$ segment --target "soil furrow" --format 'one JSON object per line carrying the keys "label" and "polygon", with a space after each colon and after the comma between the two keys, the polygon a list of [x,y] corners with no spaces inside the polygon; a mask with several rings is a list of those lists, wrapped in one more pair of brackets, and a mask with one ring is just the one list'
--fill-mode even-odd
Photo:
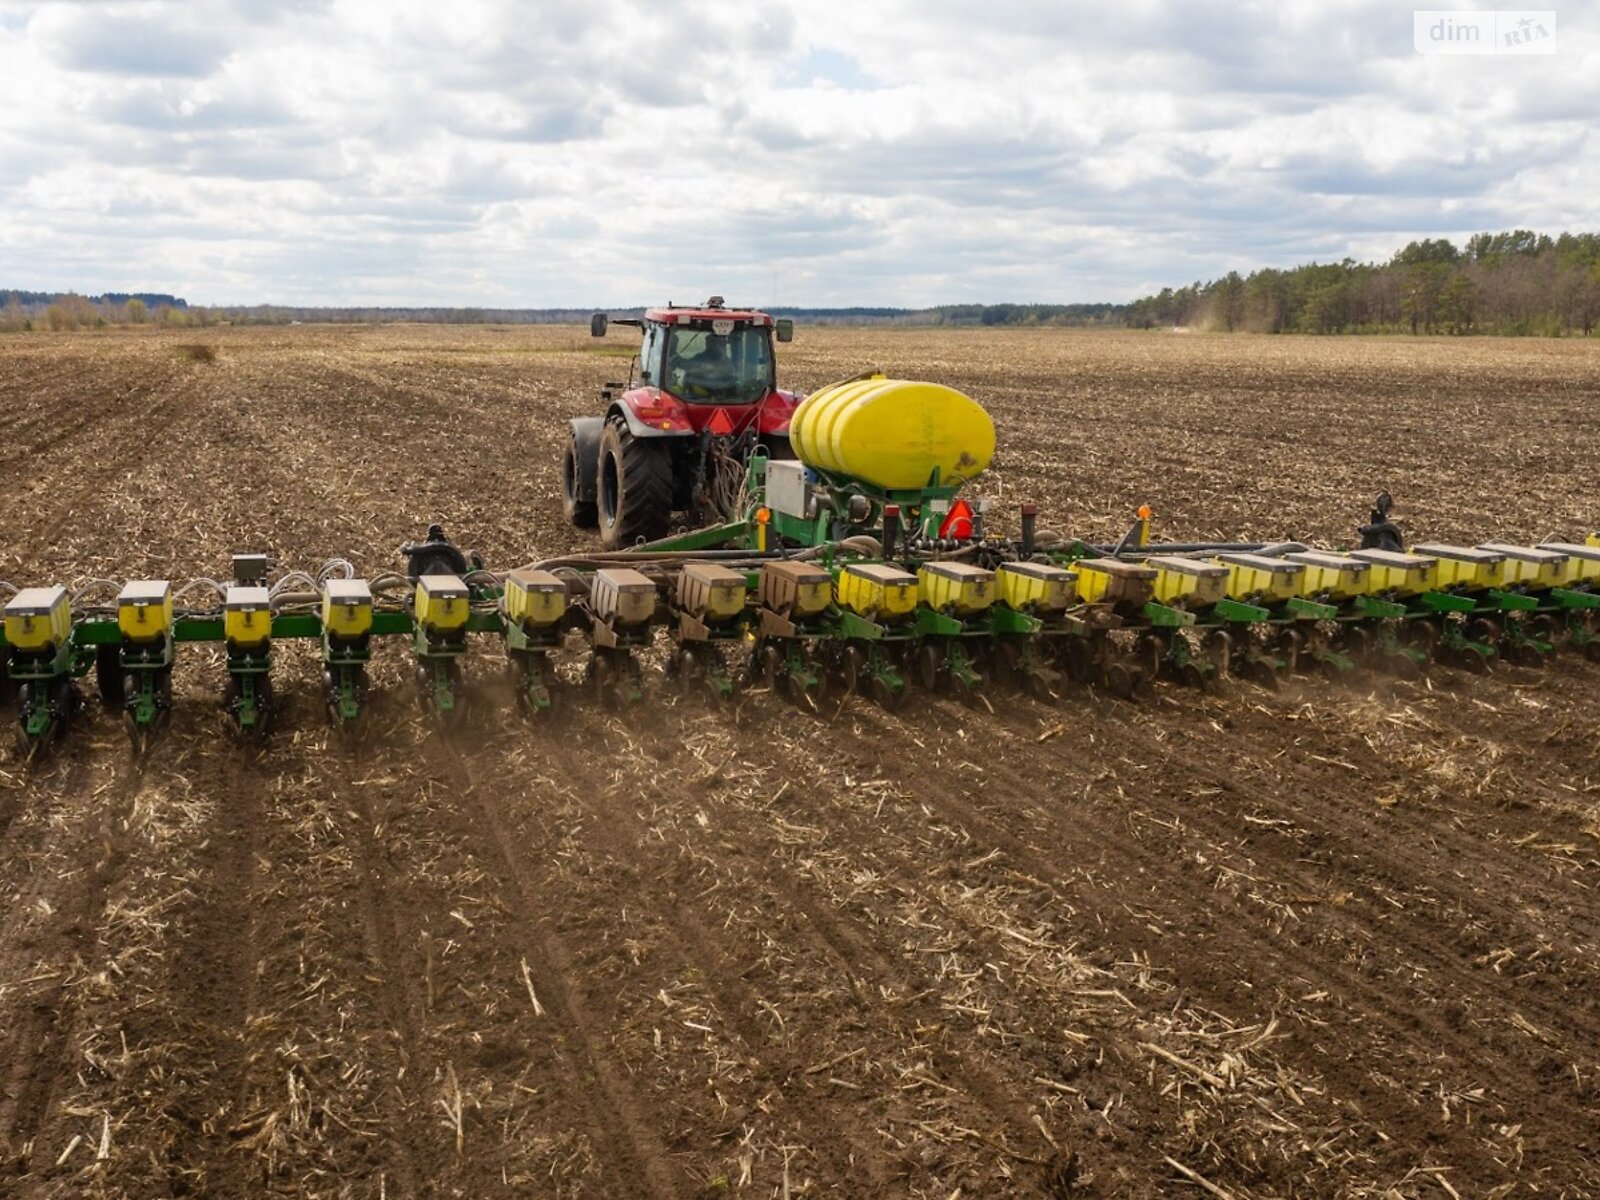
{"label": "soil furrow", "polygon": [[[1218,930],[1231,922],[1231,941],[1259,925],[1248,956],[1261,964],[1251,973],[1278,981],[1278,988],[1291,981],[1308,992],[1339,997],[1367,1023],[1376,1022],[1389,1044],[1407,1047],[1417,1062],[1470,1070],[1482,1041],[1455,1031],[1442,1018],[1425,1018],[1412,1002],[1358,970],[1343,969],[1323,951],[1304,949],[1285,939],[1249,906],[1232,905],[1211,876],[1168,868],[1159,895],[1141,890],[1138,903],[1162,914],[1162,924],[1175,925],[1186,912],[1216,910]],[[1055,868],[1043,849],[1021,838],[973,802],[965,789],[932,788],[920,792],[922,798],[961,826],[982,831],[984,843],[1001,848],[1019,866],[1036,877],[1049,878]],[[1028,815],[1072,842],[1094,844],[1096,863],[1110,878],[1133,878],[1160,859],[1136,852],[1123,821],[1095,836],[1080,809],[1067,819],[1036,808]],[[1524,1117],[1554,1121],[1546,1136],[1584,1138],[1592,1125],[1589,1116],[1549,1110],[1548,1081],[1530,1076],[1521,1081],[1500,1073],[1490,1090],[1508,1092],[1504,1102],[1516,1104]],[[1222,1010],[1248,1002],[1242,976],[1224,971],[1212,976],[1196,971],[1198,946],[1192,939],[1185,945],[1187,962],[1175,959],[1177,985]],[[1096,923],[1114,934],[1119,944],[1170,960],[1165,938],[1152,938],[1145,924],[1088,895],[1076,905],[1095,912]],[[1391,1101],[1374,1092],[1366,1078],[1370,1066],[1357,1062],[1342,1064],[1329,1060],[1321,1066],[1330,1078],[1343,1078],[1345,1095],[1360,1096],[1368,1107],[1387,1108],[1391,1123],[1409,1117],[1408,1103]],[[1038,776],[1006,763],[992,763],[992,782],[1011,794],[1025,795]],[[1492,1171],[1494,1166],[1469,1141],[1464,1148],[1483,1171]],[[1470,992],[1479,982],[1471,977],[1459,977]]]}
{"label": "soil furrow", "polygon": [[667,1198],[680,1195],[686,1184],[668,1149],[655,1132],[660,1123],[611,1059],[607,1041],[586,1017],[587,1003],[574,955],[547,921],[539,921],[540,899],[529,891],[518,869],[516,843],[483,790],[469,759],[455,754],[456,764],[464,780],[460,798],[476,818],[467,821],[482,851],[483,860],[494,864],[514,920],[506,931],[506,939],[519,950],[533,977],[541,981],[543,1005],[570,1031],[573,1044],[569,1047],[594,1083],[593,1095],[582,1107],[593,1113],[588,1134],[606,1150],[602,1162],[611,1173],[613,1193]]}
{"label": "soil furrow", "polygon": [[60,1146],[47,1146],[42,1156],[36,1143],[54,1115],[55,1098],[74,1074],[81,994],[103,948],[100,927],[110,890],[127,865],[128,821],[146,780],[130,772],[89,791],[93,810],[67,814],[58,825],[71,829],[70,842],[53,854],[48,849],[37,857],[52,865],[40,869],[40,884],[20,897],[19,918],[24,919],[29,908],[46,913],[46,923],[5,956],[8,968],[15,962],[17,977],[44,984],[28,996],[28,1010],[0,1044],[0,1060],[19,1068],[0,1093],[0,1137],[15,1169],[24,1173],[47,1166]]}
{"label": "soil furrow", "polygon": [[[137,783],[115,723],[93,712],[31,773],[0,748],[0,1115],[9,1196],[151,1197],[692,1196],[1173,1196],[1201,1191],[1175,1161],[1241,1200],[1421,1200],[1428,1195],[1598,1195],[1600,778],[1592,765],[1600,666],[1559,657],[1542,671],[1316,680],[1191,692],[1162,686],[1132,705],[1073,689],[1058,706],[992,693],[993,711],[916,693],[897,716],[853,700],[808,716],[759,691],[716,714],[680,699],[650,653],[650,700],[623,715],[572,711],[550,727],[512,717],[491,639],[476,637],[465,665],[476,708],[449,748],[414,715],[408,647],[385,641],[374,658],[371,738],[356,754],[332,746],[321,719],[315,644],[274,648],[280,730],[258,759],[236,754],[216,706],[224,668],[217,647],[181,645],[174,723]],[[593,544],[561,519],[558,464],[568,416],[595,411],[597,386],[627,366],[577,328],[390,326],[7,335],[0,365],[14,497],[0,526],[0,574],[14,583],[223,574],[230,551],[265,548],[286,571],[342,554],[371,576],[436,519],[496,569]],[[1158,537],[1349,541],[1381,483],[1412,541],[1580,539],[1595,527],[1584,452],[1600,432],[1593,340],[1223,338],[947,328],[809,330],[783,353],[782,379],[804,390],[872,365],[962,388],[994,414],[999,453],[982,483],[994,529],[1012,530],[1020,501],[1039,502],[1044,526],[1094,542],[1121,537],[1139,503],[1155,505]],[[1449,438],[1430,413],[1450,394]]]}
{"label": "soil furrow", "polygon": [[[750,934],[732,925],[732,907],[750,901],[767,911],[783,911],[782,899],[765,886],[753,898],[744,889],[730,897],[722,892],[720,878],[732,863],[719,863],[715,875],[684,846],[676,852],[638,812],[643,797],[631,805],[618,789],[592,786],[592,773],[566,749],[552,755],[573,789],[598,807],[588,827],[604,838],[604,852],[623,862],[642,855],[650,865],[655,901],[662,908],[651,940],[678,942],[680,959],[706,973],[705,983],[719,998],[718,1009],[754,1062],[758,1081],[767,1091],[761,1110],[774,1112],[806,1139],[797,1163],[825,1165],[844,1147],[879,1191],[893,1185],[874,1160],[881,1147],[862,1139],[859,1119],[841,1123],[818,1111],[810,1098],[812,1067],[828,1059],[833,1039],[843,1032],[838,1014],[822,1013],[820,1031],[803,1030],[807,996],[787,995],[789,1015],[775,1034],[770,1023],[773,1005],[754,988],[756,978],[782,986],[755,946],[729,944]],[[872,980],[879,986],[897,985],[908,996],[913,990],[883,971],[861,969],[869,960],[861,954],[838,953],[844,939],[793,921],[797,911],[815,925],[812,913],[803,907],[783,914],[785,933],[806,938],[813,946],[785,946],[819,966],[832,954],[852,995]],[[730,913],[728,921],[718,930],[703,918],[710,897],[710,911]],[[692,804],[690,788],[683,788],[665,804]],[[906,1019],[896,1018],[896,1038],[906,1040]],[[681,899],[684,890],[699,893],[694,901]],[[843,1170],[844,1163],[833,1162],[832,1171]],[[748,887],[749,877],[733,876]]]}
{"label": "soil furrow", "polygon": [[256,877],[266,818],[263,768],[254,751],[223,742],[206,750],[204,765],[193,773],[217,780],[196,797],[209,803],[210,817],[197,845],[193,890],[174,925],[180,931],[169,951],[170,980],[165,989],[175,999],[172,1036],[195,1053],[197,1069],[192,1076],[176,1078],[166,1109],[178,1134],[169,1152],[176,1170],[194,1177],[201,1188],[224,1193],[245,1192],[260,1182],[260,1173],[239,1150],[236,1131],[243,1121],[248,1095],[249,1061],[248,1024],[260,1006],[257,990],[260,960]]}

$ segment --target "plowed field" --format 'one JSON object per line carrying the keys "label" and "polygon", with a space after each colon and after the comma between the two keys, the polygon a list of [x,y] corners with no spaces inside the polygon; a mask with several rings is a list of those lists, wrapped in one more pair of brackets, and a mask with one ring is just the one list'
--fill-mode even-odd
{"label": "plowed field", "polygon": [[[0,1195],[22,1197],[1371,1197],[1600,1197],[1600,666],[1570,657],[1478,678],[1442,666],[1416,682],[1379,675],[1200,693],[1162,685],[1132,704],[1078,690],[1056,705],[996,694],[992,711],[919,695],[893,716],[853,699],[807,716],[757,690],[724,713],[667,694],[629,718],[584,710],[547,729],[513,711],[492,649],[468,663],[482,702],[452,740],[431,731],[409,699],[401,646],[382,651],[385,698],[365,746],[341,749],[324,728],[313,652],[285,645],[275,655],[283,722],[259,754],[228,738],[217,653],[185,646],[173,726],[137,768],[116,719],[94,708],[54,756],[29,768],[0,748]],[[6,337],[0,344],[0,577],[16,584],[219,574],[232,550],[269,547],[287,567],[344,555],[372,574],[433,520],[499,568],[586,542],[561,523],[557,470],[565,417],[592,410],[598,384],[626,372],[626,330],[595,344],[579,329],[347,328]],[[1600,344],[804,329],[783,362],[785,383],[806,389],[872,365],[966,389],[995,414],[1002,448],[986,489],[1004,511],[1032,498],[1062,532],[1114,539],[1144,501],[1167,537],[1348,539],[1381,486],[1417,540],[1576,538],[1595,528]]]}

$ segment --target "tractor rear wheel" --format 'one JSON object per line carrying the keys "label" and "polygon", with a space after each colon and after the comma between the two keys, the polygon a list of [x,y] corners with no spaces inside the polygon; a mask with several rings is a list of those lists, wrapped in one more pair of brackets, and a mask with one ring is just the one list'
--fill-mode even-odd
{"label": "tractor rear wheel", "polygon": [[651,541],[665,536],[670,527],[673,494],[672,457],[667,442],[636,439],[621,419],[609,420],[601,436],[597,477],[598,519],[602,543],[606,549],[623,549],[640,540]]}
{"label": "tractor rear wheel", "polygon": [[581,495],[582,483],[577,435],[571,431],[564,451],[562,468],[563,482],[563,507],[565,515],[573,526],[583,529],[593,529],[599,524],[596,499],[583,499]]}

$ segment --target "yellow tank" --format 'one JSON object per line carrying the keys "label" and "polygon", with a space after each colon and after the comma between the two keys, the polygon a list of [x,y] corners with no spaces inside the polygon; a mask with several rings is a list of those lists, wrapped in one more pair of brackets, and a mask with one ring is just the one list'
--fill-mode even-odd
{"label": "yellow tank", "polygon": [[23,588],[4,606],[4,629],[7,643],[18,651],[37,653],[58,649],[71,635],[72,619],[68,594],[62,586]]}
{"label": "yellow tank", "polygon": [[1600,542],[1582,545],[1573,543],[1545,542],[1538,545],[1539,549],[1556,551],[1568,555],[1567,583],[1590,585],[1600,582]]}
{"label": "yellow tank", "polygon": [[531,628],[546,628],[555,624],[564,616],[568,608],[569,596],[566,584],[551,572],[524,567],[516,569],[508,573],[502,598],[502,608],[509,621]]}
{"label": "yellow tank", "polygon": [[120,631],[125,639],[136,644],[154,643],[170,634],[174,616],[170,582],[158,580],[141,580],[125,583],[117,599],[117,618]]}
{"label": "yellow tank", "polygon": [[1479,549],[1496,552],[1506,556],[1504,580],[1507,585],[1524,585],[1528,590],[1537,591],[1559,586],[1566,580],[1568,558],[1563,553],[1499,542],[1487,542],[1479,545]]}
{"label": "yellow tank", "polygon": [[1143,564],[1107,558],[1078,559],[1072,564],[1077,576],[1077,591],[1079,599],[1088,604],[1107,603],[1125,609],[1137,608],[1152,599],[1158,571]]}
{"label": "yellow tank", "polygon": [[1391,596],[1401,599],[1420,595],[1431,590],[1435,584],[1438,560],[1431,557],[1377,549],[1358,549],[1350,552],[1351,556],[1369,563],[1369,594],[1380,597]]}
{"label": "yellow tank", "polygon": [[444,634],[466,627],[469,614],[469,594],[466,584],[459,577],[452,575],[424,575],[417,581],[414,600],[414,617],[418,624],[432,634]]}
{"label": "yellow tank", "polygon": [[648,624],[657,614],[659,596],[655,581],[632,568],[616,567],[597,570],[592,581],[589,602],[591,610],[599,620],[619,627],[630,628]]}
{"label": "yellow tank", "polygon": [[1411,547],[1411,554],[1437,559],[1433,586],[1436,590],[1473,592],[1502,587],[1505,581],[1505,555],[1491,551],[1442,543],[1424,543]]}
{"label": "yellow tank", "polygon": [[744,611],[748,597],[746,573],[712,563],[690,563],[683,568],[678,577],[677,588],[677,602],[679,607],[711,625],[730,621]]}
{"label": "yellow tank", "polygon": [[918,599],[918,578],[889,564],[846,564],[836,579],[836,596],[839,604],[871,621],[891,624],[912,614]]}
{"label": "yellow tank", "polygon": [[790,561],[763,563],[758,582],[760,600],[774,612],[787,617],[805,619],[817,616],[828,608],[833,598],[833,577],[828,571],[815,565]]}
{"label": "yellow tank", "polygon": [[1143,562],[1157,572],[1154,594],[1155,600],[1164,605],[1201,609],[1212,607],[1225,596],[1229,578],[1229,568],[1217,564],[1174,556],[1149,556]]}
{"label": "yellow tank", "polygon": [[1076,574],[1063,568],[1048,564],[1029,562],[1001,563],[996,572],[1001,601],[1014,610],[1047,614],[1063,613],[1076,599]]}
{"label": "yellow tank", "polygon": [[940,384],[890,379],[876,373],[867,378],[830,386],[810,395],[795,411],[790,426],[791,442],[799,458],[812,467],[847,475],[886,490],[917,489],[928,485],[936,469],[941,484],[950,487],[978,476],[990,463],[996,446],[993,422],[982,407],[966,395]]}
{"label": "yellow tank", "polygon": [[224,613],[224,639],[233,647],[240,650],[256,650],[266,645],[270,640],[272,623],[269,591],[266,587],[234,584],[228,587],[225,594]]}
{"label": "yellow tank", "polygon": [[1337,553],[1312,550],[1285,554],[1286,559],[1301,565],[1306,569],[1297,593],[1302,597],[1315,600],[1324,599],[1337,605],[1367,593],[1371,564]]}
{"label": "yellow tank", "polygon": [[373,599],[369,583],[364,580],[348,580],[334,579],[327,582],[322,596],[321,619],[325,631],[341,639],[351,640],[369,634],[373,624]]}
{"label": "yellow tank", "polygon": [[1295,597],[1305,574],[1305,565],[1284,559],[1243,552],[1217,554],[1215,561],[1227,568],[1229,575],[1226,591],[1231,598],[1247,603],[1273,605]]}
{"label": "yellow tank", "polygon": [[952,612],[959,616],[969,616],[990,608],[995,598],[995,575],[992,571],[966,563],[937,561],[924,564],[917,572],[920,600],[933,610]]}

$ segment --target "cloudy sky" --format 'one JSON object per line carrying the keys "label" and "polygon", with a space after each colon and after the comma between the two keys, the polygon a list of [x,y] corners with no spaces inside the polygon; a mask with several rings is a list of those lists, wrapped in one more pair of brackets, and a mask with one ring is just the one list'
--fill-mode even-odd
{"label": "cloudy sky", "polygon": [[916,305],[960,301],[1121,299],[1226,270],[1340,257],[1385,257],[1410,238],[1509,227],[1600,230],[1600,0],[1558,8],[1555,56],[1419,56],[1412,46],[1412,7],[1392,3],[979,0],[763,0],[759,3],[604,0],[226,0],[0,3],[0,288],[173,291],[199,303],[581,305],[700,298],[712,290],[759,303]]}

